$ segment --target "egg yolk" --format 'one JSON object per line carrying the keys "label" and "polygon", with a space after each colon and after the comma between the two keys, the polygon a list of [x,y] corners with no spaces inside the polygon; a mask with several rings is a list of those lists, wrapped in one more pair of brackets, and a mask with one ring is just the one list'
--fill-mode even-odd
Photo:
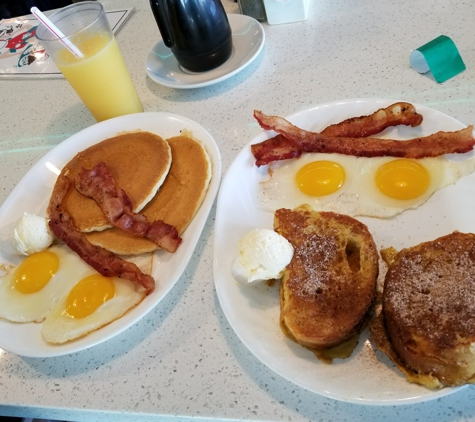
{"label": "egg yolk", "polygon": [[388,162],[381,166],[377,171],[375,177],[376,184],[379,190],[387,196],[395,199],[406,200],[416,198],[422,195],[428,189],[430,182],[430,176],[426,168],[416,161],[403,159]]}
{"label": "egg yolk", "polygon": [[332,193],[338,190],[343,184],[345,180],[345,169],[339,164],[334,162],[322,160],[309,163],[303,167],[297,172],[296,177],[297,186],[300,191],[308,195],[315,196],[324,196]]}
{"label": "egg yolk", "polygon": [[78,282],[70,292],[66,300],[66,311],[68,315],[74,318],[83,318],[90,315],[104,303],[115,296],[115,289],[113,281],[110,278],[97,274],[85,278]]}
{"label": "egg yolk", "polygon": [[44,251],[31,255],[22,262],[17,269],[15,274],[13,287],[22,293],[27,294],[34,293],[44,288],[57,271],[59,267],[59,259],[57,255],[48,251]]}

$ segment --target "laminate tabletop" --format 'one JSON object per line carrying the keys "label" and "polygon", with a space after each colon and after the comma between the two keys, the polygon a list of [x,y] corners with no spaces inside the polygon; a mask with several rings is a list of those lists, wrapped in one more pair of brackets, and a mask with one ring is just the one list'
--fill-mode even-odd
{"label": "laminate tabletop", "polygon": [[[348,401],[331,399],[299,386],[276,373],[252,353],[237,336],[224,313],[215,289],[213,269],[216,213],[215,201],[191,259],[175,285],[159,304],[142,319],[120,334],[91,348],[62,356],[43,358],[22,357],[0,349],[0,415],[79,421],[181,421],[204,420],[287,421],[361,421],[384,420],[388,422],[431,420],[452,422],[475,421],[475,389],[470,386],[434,400],[404,405],[355,404]],[[146,74],[146,59],[160,36],[147,0],[103,0],[106,11],[134,7],[133,12],[116,37],[145,110],[175,113],[197,122],[211,134],[219,148],[224,176],[240,151],[262,131],[253,116],[255,108],[278,116],[288,116],[321,104],[356,99],[385,99],[410,102],[435,109],[467,125],[475,123],[475,30],[473,24],[475,5],[472,1],[420,0],[394,2],[389,0],[372,1],[312,0],[307,21],[269,26],[264,20],[265,45],[255,59],[241,71],[220,82],[197,88],[179,89],[158,84]],[[4,202],[29,169],[48,152],[74,134],[97,123],[64,79],[0,79],[1,113],[0,148],[0,203]],[[466,65],[466,70],[440,85],[430,74],[418,74],[409,64],[410,52],[440,35],[447,35],[455,42]],[[228,14],[240,14],[239,4],[231,0],[222,0]],[[347,383],[358,382],[349,373]]]}

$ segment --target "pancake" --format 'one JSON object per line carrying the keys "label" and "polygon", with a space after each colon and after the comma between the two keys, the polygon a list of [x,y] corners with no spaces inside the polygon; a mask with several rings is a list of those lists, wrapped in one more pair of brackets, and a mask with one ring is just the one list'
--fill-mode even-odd
{"label": "pancake", "polygon": [[[172,157],[168,143],[159,136],[151,133],[138,131],[139,132],[128,133],[109,138],[78,153],[63,169],[61,173],[66,175],[73,181],[82,168],[91,169],[101,161],[105,163],[112,174],[118,186],[126,192],[132,203],[134,212],[140,211],[155,195],[157,191],[164,181],[170,169]],[[62,204],[63,208],[70,214],[76,227],[83,232],[102,230],[110,227],[101,210],[94,200],[78,193],[75,188],[73,182]]]}
{"label": "pancake", "polygon": [[389,267],[385,280],[382,305],[382,319],[390,345],[384,346],[384,334],[375,323],[376,342],[383,345],[382,349],[404,372],[410,381],[425,385],[431,388],[460,385],[475,382],[475,234],[455,232],[445,236],[405,249],[396,254],[392,260],[388,260]]}
{"label": "pancake", "polygon": [[280,322],[283,333],[299,344],[314,351],[320,359],[331,362],[332,354],[319,354],[319,350],[334,348],[348,342],[340,351],[334,350],[333,357],[348,357],[357,342],[357,338],[375,294],[376,281],[378,273],[378,255],[372,236],[364,224],[348,216],[331,212],[314,212],[309,205],[303,205],[293,210],[283,209],[277,210],[274,217],[274,229],[291,243],[295,250],[292,260],[285,270],[280,287],[280,295],[281,309]]}
{"label": "pancake", "polygon": [[[157,194],[142,211],[149,221],[162,220],[176,228],[180,235],[184,232],[198,210],[206,194],[212,174],[211,161],[202,143],[187,136],[177,136],[167,140],[172,152],[173,161],[168,176]],[[105,248],[114,253],[121,255],[139,254],[156,250],[158,246],[149,240],[131,235],[116,228],[111,228],[103,231],[88,233],[86,236],[91,243]]]}

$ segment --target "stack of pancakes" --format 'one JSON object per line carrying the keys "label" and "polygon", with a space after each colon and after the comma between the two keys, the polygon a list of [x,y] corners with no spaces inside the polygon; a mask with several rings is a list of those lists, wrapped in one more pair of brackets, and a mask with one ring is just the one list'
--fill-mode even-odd
{"label": "stack of pancakes", "polygon": [[[175,227],[181,235],[193,218],[202,203],[208,188],[212,173],[210,158],[201,142],[190,136],[182,135],[165,140],[151,132],[138,131],[119,135],[96,144],[77,154],[63,169],[61,173],[67,176],[73,181],[82,168],[91,169],[100,162],[104,162],[112,174],[118,187],[123,189],[133,204],[133,211],[143,213],[150,222],[160,220]],[[76,227],[85,234],[90,242],[119,255],[135,255],[153,251],[159,247],[152,241],[126,233],[109,225],[100,208],[94,200],[77,193],[73,182],[62,204],[63,208],[70,214]]]}

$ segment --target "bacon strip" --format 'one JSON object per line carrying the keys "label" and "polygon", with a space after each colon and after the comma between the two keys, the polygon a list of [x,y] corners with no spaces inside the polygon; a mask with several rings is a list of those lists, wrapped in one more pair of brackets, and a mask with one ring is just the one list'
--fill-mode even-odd
{"label": "bacon strip", "polygon": [[412,104],[404,102],[397,102],[385,108],[382,108],[370,115],[349,118],[339,123],[330,125],[320,133],[328,136],[343,137],[367,137],[381,132],[388,127],[400,125],[415,127],[422,123],[423,117],[421,114],[417,113],[415,108]]}
{"label": "bacon strip", "polygon": [[66,176],[60,175],[56,183],[50,203],[47,211],[49,218],[49,226],[58,238],[60,239],[82,259],[102,275],[108,277],[119,277],[139,284],[145,288],[148,295],[155,289],[155,281],[151,276],[145,274],[133,263],[125,261],[112,253],[98,246],[93,245],[85,238],[83,234],[76,229],[69,214],[62,208],[61,204],[69,189],[70,183],[70,179]]}
{"label": "bacon strip", "polygon": [[[329,126],[320,133],[324,135],[338,137],[364,137],[379,133],[388,127],[399,125],[409,125],[413,127],[420,125],[424,117],[417,113],[415,108],[412,104],[404,102],[397,102],[385,108],[382,108],[370,115],[350,118],[338,123]],[[255,157],[257,158],[266,153],[262,158],[264,162],[260,164],[260,160],[256,163],[258,166],[267,164],[273,161],[295,158],[299,157],[302,151],[299,145],[279,134],[265,142],[265,145],[260,144],[252,145],[251,150]]]}
{"label": "bacon strip", "polygon": [[[251,146],[251,150],[255,158],[257,166],[265,165],[277,160],[298,157],[303,152],[337,153],[349,155],[370,157],[383,156],[414,158],[434,157],[450,153],[464,153],[473,149],[475,142],[472,134],[473,126],[454,132],[440,132],[427,136],[403,141],[390,139],[343,137],[333,137],[313,132],[306,131],[295,126],[283,118],[276,116],[268,116],[255,109],[254,116],[264,130],[273,130],[283,135],[277,142],[277,147],[281,154],[281,159],[274,151],[276,141],[270,139]],[[281,153],[287,148],[287,152]]]}
{"label": "bacon strip", "polygon": [[280,134],[257,144],[251,145],[251,152],[256,159],[255,163],[257,167],[268,164],[272,162],[300,157],[303,151],[299,143],[293,141]]}
{"label": "bacon strip", "polygon": [[131,201],[123,190],[117,187],[115,180],[104,162],[100,162],[93,169],[89,170],[83,168],[76,178],[75,182],[75,186],[78,192],[95,200],[102,210],[106,218],[110,224],[124,231],[134,235],[147,238],[152,241],[158,246],[170,252],[175,252],[182,241],[178,234],[176,228],[160,220],[152,222],[148,222],[145,215],[133,212]]}

